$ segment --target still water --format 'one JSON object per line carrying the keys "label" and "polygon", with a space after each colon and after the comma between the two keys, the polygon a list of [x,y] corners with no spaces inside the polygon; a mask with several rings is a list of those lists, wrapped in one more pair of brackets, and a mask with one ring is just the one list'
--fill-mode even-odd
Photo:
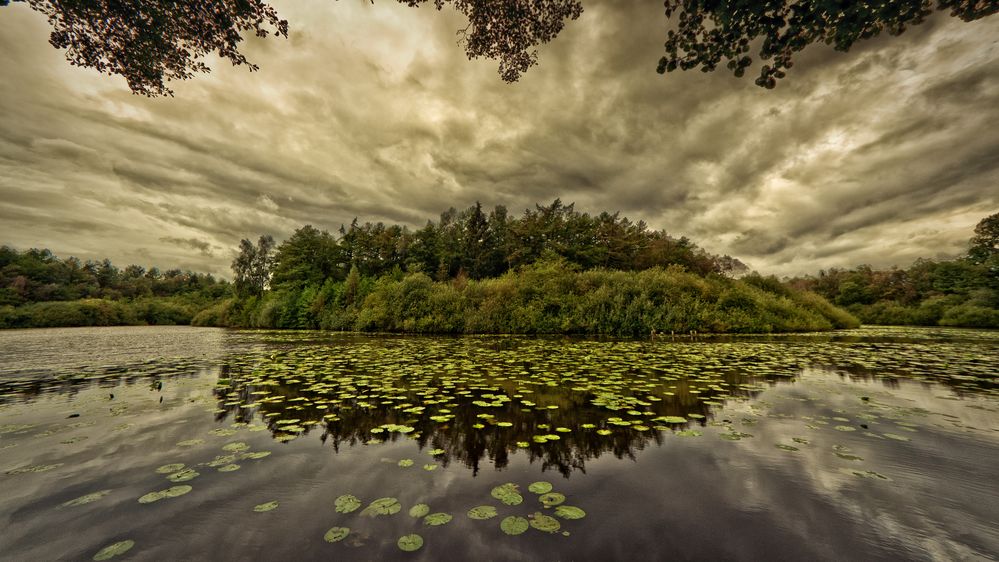
{"label": "still water", "polygon": [[0,559],[7,560],[976,560],[999,558],[999,332],[947,329],[866,328],[829,334],[627,341],[555,338],[485,337],[441,338],[218,330],[182,326],[0,331]]}

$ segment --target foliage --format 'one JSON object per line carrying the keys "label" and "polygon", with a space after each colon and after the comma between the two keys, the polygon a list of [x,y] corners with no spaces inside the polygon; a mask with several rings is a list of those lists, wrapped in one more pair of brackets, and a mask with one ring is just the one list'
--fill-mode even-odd
{"label": "foliage", "polygon": [[272,291],[260,299],[229,303],[211,315],[197,318],[195,323],[264,328],[293,328],[318,326],[329,329],[427,333],[564,333],[647,336],[651,333],[808,331],[857,326],[858,321],[814,294],[783,288],[778,295],[745,282],[716,275],[700,276],[677,266],[632,272],[601,269],[584,270],[562,258],[552,257],[495,278],[478,280],[460,278],[436,282],[421,271],[396,279],[390,276],[360,280],[354,300],[323,298],[323,293],[344,294],[347,281],[328,283],[322,290],[313,286],[303,291]]}
{"label": "foliage", "polygon": [[[240,51],[241,33],[249,31],[260,37],[288,35],[288,23],[280,19],[273,7],[260,0],[218,0],[179,3],[157,0],[139,2],[28,0],[16,0],[47,16],[53,29],[49,41],[54,47],[67,49],[69,63],[124,77],[134,93],[152,96],[172,94],[165,81],[190,78],[196,73],[210,71],[202,59],[212,54],[255,70]],[[813,43],[823,42],[845,52],[857,41],[879,35],[883,31],[899,36],[908,26],[918,25],[935,10],[945,10],[967,22],[996,13],[999,4],[980,0],[936,0],[895,0],[875,3],[775,0],[760,2],[687,0],[665,0],[666,20],[676,14],[677,28],[667,30],[666,53],[656,69],[661,73],[698,68],[706,72],[715,70],[724,58],[735,75],[740,77],[751,64],[750,49],[759,44],[758,58],[773,61],[763,66],[755,83],[771,89],[792,65],[794,55]],[[561,32],[567,20],[575,20],[583,13],[580,0],[433,0],[433,5],[440,11],[446,3],[468,18],[468,26],[458,33],[469,59],[484,57],[499,60],[499,74],[504,81],[513,82],[538,61],[536,47],[552,40]],[[429,0],[397,0],[413,8]],[[9,0],[0,0],[0,7],[9,4]]]}
{"label": "foliage", "polygon": [[[657,70],[661,73],[698,68],[705,72],[713,71],[725,58],[727,68],[740,78],[753,61],[748,54],[755,45],[759,45],[758,57],[771,63],[762,66],[755,84],[771,89],[793,64],[793,57],[807,46],[819,41],[845,52],[859,40],[872,38],[883,32],[899,36],[908,27],[922,23],[934,10],[933,3],[927,0],[895,0],[883,2],[832,2],[817,0],[770,0],[763,2],[688,0],[665,0],[665,11],[668,19],[677,12],[678,29],[667,31],[666,55],[661,58]],[[999,9],[999,3],[974,0],[936,0],[935,10],[946,10],[965,21],[971,21],[996,13]]]}
{"label": "foliage", "polygon": [[242,295],[260,295],[267,286],[270,279],[273,260],[271,254],[274,244],[273,238],[269,235],[263,235],[259,237],[256,247],[249,239],[241,239],[238,254],[231,264],[234,275],[234,287],[237,294]]}
{"label": "foliage", "polygon": [[219,0],[200,2],[179,2],[160,0],[144,0],[140,2],[122,2],[110,0],[61,1],[57,0],[26,0],[31,8],[45,15],[53,29],[48,42],[58,49],[67,49],[66,58],[72,65],[93,68],[105,74],[123,76],[134,93],[150,96],[173,95],[165,81],[190,78],[196,73],[210,71],[202,59],[213,54],[228,60],[235,66],[246,65],[252,70],[258,69],[239,50],[243,32],[250,31],[260,38],[271,34],[287,37],[288,23],[279,18],[274,8],[259,0]]}
{"label": "foliage", "polygon": [[788,281],[792,287],[814,291],[848,310],[866,323],[892,325],[936,325],[999,328],[999,252],[996,245],[999,240],[999,214],[994,214],[980,221],[970,242],[967,256],[948,261],[918,260],[908,269],[875,270],[865,265],[851,270],[833,269],[821,272],[816,276],[801,277]]}

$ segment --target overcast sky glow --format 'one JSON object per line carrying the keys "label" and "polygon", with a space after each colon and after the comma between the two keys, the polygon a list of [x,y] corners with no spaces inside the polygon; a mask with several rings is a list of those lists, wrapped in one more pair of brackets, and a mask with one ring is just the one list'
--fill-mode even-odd
{"label": "overcast sky glow", "polygon": [[764,90],[725,71],[655,74],[666,27],[660,3],[584,1],[585,14],[540,53],[541,62],[513,86],[501,82],[492,61],[467,62],[454,34],[465,25],[459,15],[381,1],[373,4],[357,1],[273,2],[292,27],[289,39],[248,40],[244,51],[262,70],[252,73],[212,61],[213,73],[172,85],[177,97],[148,99],[130,94],[122,80],[71,67],[49,43],[45,19],[21,3],[0,9],[0,244],[49,248],[61,256],[110,257],[114,262],[189,268],[226,275],[238,239],[270,233],[280,240],[305,223],[332,231],[354,218],[420,226],[449,207],[506,205],[512,212],[559,197],[586,212],[614,211],[677,235],[687,235],[711,252],[733,254],[762,272],[786,275],[861,264],[907,266],[918,257],[949,257],[962,253],[977,221],[999,209],[999,16],[968,23],[940,15],[900,36],[869,40],[843,55],[823,46],[810,47],[775,90]]}

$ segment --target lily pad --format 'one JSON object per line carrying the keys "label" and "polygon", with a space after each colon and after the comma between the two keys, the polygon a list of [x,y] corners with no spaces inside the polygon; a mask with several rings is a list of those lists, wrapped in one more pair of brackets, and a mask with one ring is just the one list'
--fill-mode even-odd
{"label": "lily pad", "polygon": [[240,465],[236,464],[227,464],[216,469],[220,472],[231,472],[241,469]]}
{"label": "lily pad", "polygon": [[229,443],[222,447],[223,451],[234,452],[240,452],[249,449],[249,445],[243,442],[233,442]]}
{"label": "lily pad", "polygon": [[144,504],[152,503],[163,499],[177,497],[189,493],[193,488],[189,485],[183,485],[179,486],[176,486],[163,490],[148,493],[142,496],[138,500],[138,502]]}
{"label": "lily pad", "polygon": [[409,534],[401,537],[397,540],[397,545],[400,550],[407,552],[412,552],[418,550],[422,547],[424,542],[422,536],[415,534]]}
{"label": "lily pad", "polygon": [[506,505],[518,505],[522,503],[523,499],[518,490],[518,486],[513,483],[506,483],[491,489],[491,496],[499,500]]}
{"label": "lily pad", "polygon": [[341,513],[350,513],[361,507],[361,502],[357,497],[347,494],[338,497],[334,502],[336,512]]}
{"label": "lily pad", "polygon": [[201,474],[191,468],[187,468],[174,473],[167,476],[167,479],[172,482],[177,483],[188,481],[197,477]]}
{"label": "lily pad", "polygon": [[563,494],[555,492],[552,492],[541,495],[538,500],[546,507],[551,507],[559,505],[564,502],[566,498]]}
{"label": "lily pad", "polygon": [[537,511],[530,519],[530,526],[542,532],[553,533],[557,532],[560,528],[560,524],[557,519],[543,514]]}
{"label": "lily pad", "polygon": [[111,492],[113,490],[102,490],[97,492],[96,492],[79,497],[61,504],[61,507],[73,507],[88,504],[96,501],[102,498]]}
{"label": "lily pad", "polygon": [[253,509],[252,511],[260,513],[264,512],[268,512],[278,507],[278,502],[276,501],[269,502],[257,505]]}
{"label": "lily pad", "polygon": [[412,459],[403,459],[399,461],[398,462],[398,466],[403,467],[409,467],[413,466],[414,462]]}
{"label": "lily pad", "polygon": [[553,487],[551,483],[543,481],[540,481],[532,483],[527,487],[529,491],[536,494],[543,494],[547,493],[551,491]]}
{"label": "lily pad", "polygon": [[452,515],[445,513],[436,513],[428,515],[424,518],[424,524],[431,526],[438,526],[446,524],[452,520]]}
{"label": "lily pad", "polygon": [[163,465],[157,468],[154,472],[161,474],[168,474],[177,472],[185,468],[186,465],[183,463],[173,463],[171,464]]}
{"label": "lily pad", "polygon": [[324,539],[326,542],[333,543],[338,542],[342,540],[349,535],[350,529],[346,527],[331,527],[324,535]]}
{"label": "lily pad", "polygon": [[517,516],[508,516],[501,521],[500,526],[501,530],[508,535],[514,536],[524,533],[529,527],[529,523],[527,519]]}
{"label": "lily pad", "polygon": [[555,510],[555,515],[563,519],[573,520],[582,518],[586,515],[585,511],[577,507],[564,505],[558,505]]}
{"label": "lily pad", "polygon": [[395,497],[385,497],[373,501],[369,506],[362,510],[361,515],[372,517],[383,515],[391,515],[397,513],[401,510],[401,505]]}
{"label": "lily pad", "polygon": [[421,518],[427,515],[430,511],[429,505],[421,503],[413,506],[408,512],[411,517],[417,518]]}
{"label": "lily pad", "polygon": [[495,507],[486,505],[475,507],[469,510],[467,514],[469,518],[477,520],[485,520],[497,516],[497,511]]}
{"label": "lily pad", "polygon": [[101,561],[108,560],[114,557],[125,553],[131,549],[136,543],[132,540],[125,540],[114,543],[103,548],[93,556],[92,560],[97,561]]}

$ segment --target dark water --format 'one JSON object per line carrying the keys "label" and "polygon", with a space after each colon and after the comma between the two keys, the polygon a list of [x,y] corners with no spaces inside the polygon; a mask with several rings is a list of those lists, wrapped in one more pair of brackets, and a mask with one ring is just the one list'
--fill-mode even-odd
{"label": "dark water", "polygon": [[[432,338],[148,327],[0,332],[0,557],[4,560],[89,560],[106,546],[132,540],[135,546],[113,560],[845,560],[997,560],[999,551],[999,331],[871,328],[830,334],[635,342],[501,337]],[[514,537],[500,528],[507,516],[540,526],[559,524],[555,533],[532,528]],[[529,484],[549,482],[565,503],[545,507]],[[378,498],[395,498],[398,513],[369,517],[361,512]],[[434,526],[408,512],[419,503],[453,519]],[[510,506],[491,494],[495,486],[516,484],[522,503]],[[338,514],[334,500],[349,493],[362,501],[359,510]],[[415,553],[399,550],[398,538],[416,533],[424,543]],[[482,520],[469,518],[468,510],[491,505],[498,515]],[[323,537],[333,526],[351,529],[344,539],[330,544]],[[150,493],[181,486],[171,496],[146,503]],[[261,513],[253,509],[271,501],[278,507]]]}

